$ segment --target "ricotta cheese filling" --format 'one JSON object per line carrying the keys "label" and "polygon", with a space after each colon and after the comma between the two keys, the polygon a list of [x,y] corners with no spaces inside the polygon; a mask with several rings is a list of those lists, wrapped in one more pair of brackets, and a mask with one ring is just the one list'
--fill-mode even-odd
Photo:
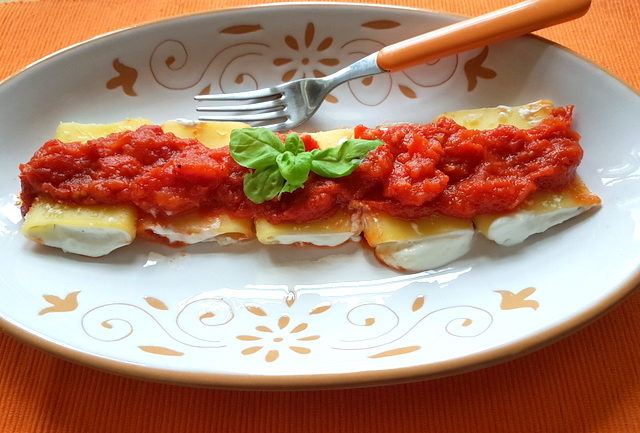
{"label": "ricotta cheese filling", "polygon": [[156,234],[165,238],[170,243],[175,243],[194,244],[204,242],[215,242],[221,245],[229,245],[238,241],[234,237],[227,233],[221,233],[218,227],[211,226],[203,228],[201,231],[187,233],[174,230],[172,228],[158,224],[145,226],[145,229],[149,230]]}
{"label": "ricotta cheese filling", "polygon": [[255,221],[256,237],[262,244],[280,244],[284,245],[303,244],[330,247],[338,246],[350,240],[359,241],[362,230],[362,224],[359,213],[339,213],[325,220],[305,223],[271,224],[262,218]]}
{"label": "ricotta cheese filling", "polygon": [[350,232],[346,233],[322,233],[290,234],[282,234],[259,240],[263,243],[270,244],[280,244],[284,245],[301,244],[310,244],[318,246],[323,246],[332,247],[340,245],[350,240],[354,237],[353,233]]}
{"label": "ricotta cheese filling", "polygon": [[60,248],[65,252],[78,254],[91,257],[98,257],[106,255],[118,248],[128,245],[133,241],[133,237],[126,231],[113,228],[97,227],[87,227],[56,225],[52,225],[47,229],[40,232],[36,241],[44,245]]}
{"label": "ricotta cheese filling", "polygon": [[457,259],[466,254],[471,248],[474,232],[473,230],[456,230],[414,240],[398,242],[389,242],[378,245],[375,249],[376,256],[387,265],[400,270],[415,271],[437,268]]}
{"label": "ricotta cheese filling", "polygon": [[532,235],[543,232],[552,227],[559,224],[584,212],[590,208],[590,206],[578,206],[580,207],[564,208],[544,213],[540,213],[529,211],[519,211],[500,217],[493,221],[485,235],[489,239],[503,246],[511,246],[522,242]]}

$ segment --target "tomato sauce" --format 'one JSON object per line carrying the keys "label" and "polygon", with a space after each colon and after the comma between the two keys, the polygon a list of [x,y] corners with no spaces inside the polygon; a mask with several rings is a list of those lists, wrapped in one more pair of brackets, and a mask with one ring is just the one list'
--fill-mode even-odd
{"label": "tomato sauce", "polygon": [[[436,213],[462,218],[514,209],[536,190],[558,190],[570,182],[582,157],[578,134],[571,129],[572,107],[555,109],[550,117],[534,128],[522,130],[506,125],[488,131],[469,130],[446,118],[426,125],[404,125],[377,128],[355,127],[356,138],[381,139],[385,144],[370,152],[354,173],[344,178],[328,179],[312,174],[304,187],[260,205],[251,202],[243,193],[243,177],[249,170],[237,164],[229,154],[228,147],[210,150],[194,139],[183,139],[162,131],[159,126],[144,126],[135,131],[118,133],[84,143],[63,143],[58,140],[48,141],[37,151],[29,162],[20,166],[22,189],[22,212],[26,213],[37,195],[45,195],[58,200],[84,205],[99,204],[133,204],[145,213],[160,219],[192,211],[224,211],[240,217],[263,217],[274,223],[311,221],[328,217],[340,209],[367,208],[410,219]],[[302,136],[307,151],[318,147],[310,136]]]}
{"label": "tomato sauce", "polygon": [[373,192],[368,192],[361,201],[369,207],[401,217],[414,218],[434,213],[463,218],[470,218],[476,215],[507,211],[515,208],[536,190],[558,190],[566,186],[574,176],[583,154],[578,134],[571,129],[572,107],[554,109],[551,116],[535,127],[524,130],[511,126],[503,125],[491,130],[469,130],[448,119],[441,119],[434,123],[422,126],[405,125],[388,128],[370,129],[360,126],[355,129],[356,138],[381,138],[387,145],[372,151],[357,170],[357,175],[376,184]]}

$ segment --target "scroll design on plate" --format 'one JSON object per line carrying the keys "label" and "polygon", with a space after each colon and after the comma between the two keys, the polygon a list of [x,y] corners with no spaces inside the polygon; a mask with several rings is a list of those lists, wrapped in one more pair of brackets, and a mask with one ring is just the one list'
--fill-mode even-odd
{"label": "scroll design on plate", "polygon": [[[80,317],[81,328],[88,337],[103,343],[130,342],[131,346],[148,354],[167,357],[183,357],[189,353],[203,349],[223,349],[226,354],[235,353],[241,358],[256,359],[267,363],[280,362],[294,362],[299,356],[321,358],[335,351],[357,353],[371,360],[402,356],[427,349],[452,338],[472,338],[483,334],[493,324],[493,316],[489,311],[470,305],[434,306],[421,294],[402,304],[381,302],[374,297],[367,299],[347,297],[338,301],[314,294],[298,293],[292,298],[290,290],[284,292],[280,300],[271,298],[268,302],[243,300],[225,296],[198,295],[177,308],[172,304],[152,296],[143,297],[138,304],[119,302],[100,305],[85,311]],[[536,290],[530,287],[519,292],[498,291],[503,297],[502,309],[530,307],[537,308],[537,302],[527,298]],[[66,296],[71,302],[79,292],[74,292]]]}
{"label": "scroll design on plate", "polygon": [[[177,40],[165,40],[156,46],[152,51],[149,62],[149,68],[156,83],[169,90],[183,90],[192,88],[198,85],[203,88],[211,85],[211,81],[203,83],[209,70],[223,71],[215,75],[218,91],[225,92],[239,90],[239,85],[244,84],[247,79],[251,80],[253,89],[258,88],[258,82],[254,75],[242,67],[242,59],[249,57],[264,57],[270,45],[260,42],[243,42],[232,44],[212,54],[207,63],[203,65],[192,59],[184,43]],[[241,90],[247,90],[245,85]]]}
{"label": "scroll design on plate", "polygon": [[[221,348],[227,345],[223,342],[216,338],[216,333],[210,331],[211,327],[227,324],[233,317],[233,313],[225,302],[219,299],[203,299],[187,304],[175,317],[175,327],[169,328],[170,320],[160,319],[151,312],[137,305],[125,303],[115,303],[100,305],[89,310],[81,317],[81,326],[86,335],[101,342],[117,342],[122,341],[130,337],[137,331],[148,339],[150,335],[154,338],[167,337],[177,343],[194,348]],[[164,311],[154,306],[154,313],[173,315],[171,311]],[[170,351],[174,351],[163,346],[152,344],[144,344],[137,347],[162,347]],[[144,350],[149,353],[166,354],[158,350]],[[218,312],[217,317],[211,310]]]}
{"label": "scroll design on plate", "polygon": [[[367,77],[357,80],[353,80],[348,83],[348,87],[351,94],[360,104],[368,106],[376,106],[381,104],[389,98],[395,88],[407,99],[418,98],[420,89],[424,89],[441,86],[453,78],[459,66],[459,55],[454,55],[432,62],[423,64],[395,74],[384,74]],[[353,62],[371,53],[379,50],[385,46],[383,42],[369,38],[358,38],[346,42],[340,47]]]}
{"label": "scroll design on plate", "polygon": [[400,324],[400,318],[396,312],[386,305],[375,303],[365,303],[357,306],[347,311],[346,315],[346,319],[348,323],[354,326],[371,328],[365,333],[359,333],[362,337],[355,339],[351,339],[341,340],[341,342],[348,343],[354,343],[378,339],[392,332]]}
{"label": "scroll design on plate", "polygon": [[[493,316],[488,310],[469,305],[459,305],[440,308],[430,311],[425,314],[423,310],[425,305],[423,296],[418,296],[414,301],[411,308],[413,314],[399,314],[393,312],[398,319],[396,323],[388,324],[386,332],[377,335],[373,334],[367,338],[340,343],[332,348],[340,350],[362,350],[380,348],[398,342],[411,333],[419,329],[423,331],[422,335],[435,335],[433,330],[442,329],[449,336],[461,338],[477,337],[487,331],[493,323]],[[403,346],[369,355],[373,359],[399,355],[414,352],[422,348],[418,344],[417,345]],[[361,305],[349,311],[353,311],[366,305]],[[392,311],[388,306],[378,305]],[[371,306],[376,304],[365,304]]]}
{"label": "scroll design on plate", "polygon": [[[385,43],[367,36],[340,42],[338,37],[309,20],[303,29],[284,32],[267,43],[262,40],[240,40],[223,47],[207,56],[192,56],[184,42],[174,39],[166,39],[154,47],[148,60],[151,74],[156,83],[168,90],[183,90],[195,88],[194,93],[200,94],[221,92],[226,93],[260,88],[274,83],[265,81],[266,74],[276,73],[282,82],[309,77],[323,77],[348,64],[384,47]],[[376,106],[386,101],[393,92],[407,99],[419,98],[421,89],[440,86],[451,80],[459,69],[460,56],[455,55],[411,68],[399,73],[378,75],[348,82],[348,91],[357,102],[366,106]],[[483,65],[490,50],[486,46],[480,53],[465,62],[464,72],[468,82],[467,88],[470,92],[477,87],[479,78],[490,79],[497,75],[495,71]],[[247,23],[228,26],[218,32],[226,37],[222,40],[255,37],[270,28],[259,23]],[[133,84],[137,76],[137,71],[116,59],[120,76],[110,80],[107,87],[112,88],[122,85],[126,94],[135,95]],[[364,31],[380,33],[386,30],[401,27],[401,23],[389,20],[375,20],[360,24]],[[337,91],[327,97],[327,102],[338,103]]]}
{"label": "scroll design on plate", "polygon": [[208,297],[189,302],[178,313],[175,320],[176,327],[187,336],[198,341],[222,343],[225,338],[220,335],[220,329],[234,320],[235,314],[233,307],[227,301],[222,298],[216,297]]}

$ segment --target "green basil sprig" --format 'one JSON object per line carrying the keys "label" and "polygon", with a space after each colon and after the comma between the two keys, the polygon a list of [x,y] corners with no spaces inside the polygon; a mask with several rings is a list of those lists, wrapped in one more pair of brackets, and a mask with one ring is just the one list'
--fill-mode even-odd
{"label": "green basil sprig", "polygon": [[331,178],[337,178],[346,176],[352,173],[358,166],[370,151],[384,143],[380,140],[349,139],[345,141],[339,146],[318,150],[311,151],[311,170],[321,176]]}
{"label": "green basil sprig", "polygon": [[232,130],[230,138],[230,154],[237,163],[254,171],[245,175],[243,182],[244,193],[253,202],[259,204],[302,187],[307,180],[311,171],[323,177],[336,178],[349,175],[354,171],[370,151],[384,143],[380,140],[350,139],[335,147],[322,150],[305,151],[304,143],[296,133],[288,134],[284,143],[271,131],[265,128],[247,128]]}

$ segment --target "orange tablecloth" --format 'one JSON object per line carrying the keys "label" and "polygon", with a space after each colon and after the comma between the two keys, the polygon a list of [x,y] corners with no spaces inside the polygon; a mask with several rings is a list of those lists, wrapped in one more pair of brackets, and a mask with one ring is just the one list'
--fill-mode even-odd
{"label": "orange tablecloth", "polygon": [[[5,335],[0,335],[0,432],[183,432],[219,431],[240,432],[482,432],[640,432],[640,293],[630,296],[619,308],[580,332],[538,352],[498,366],[453,377],[403,385],[349,390],[306,392],[251,392],[196,389],[151,383],[124,378],[68,363],[29,347]],[[20,2],[0,0],[0,80],[36,59],[71,44],[108,31],[159,18],[203,10],[252,4],[252,0],[151,0],[147,1],[131,0],[36,0]],[[636,89],[640,87],[640,31],[640,4],[635,0],[594,0],[591,12],[583,19],[538,33],[569,47],[621,78]],[[475,15],[512,3],[516,0],[392,0],[384,3]]]}

